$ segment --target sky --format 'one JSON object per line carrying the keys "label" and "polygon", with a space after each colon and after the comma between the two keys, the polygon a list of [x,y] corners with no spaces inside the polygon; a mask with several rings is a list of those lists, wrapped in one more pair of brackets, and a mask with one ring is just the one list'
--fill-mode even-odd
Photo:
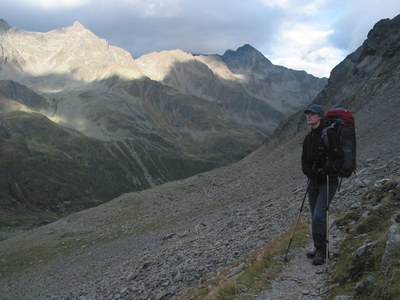
{"label": "sky", "polygon": [[368,33],[379,20],[387,18],[391,19],[400,14],[400,0],[205,0],[0,0],[0,17],[11,26],[29,31],[44,32],[72,25],[74,21],[78,21],[85,27],[112,45],[120,47],[130,52],[134,59],[151,52],[177,49],[198,54],[223,54],[227,49],[235,50],[245,44],[250,44],[259,51],[274,64],[297,70],[304,70],[308,73],[318,77],[329,77],[330,71],[348,55],[362,45]]}

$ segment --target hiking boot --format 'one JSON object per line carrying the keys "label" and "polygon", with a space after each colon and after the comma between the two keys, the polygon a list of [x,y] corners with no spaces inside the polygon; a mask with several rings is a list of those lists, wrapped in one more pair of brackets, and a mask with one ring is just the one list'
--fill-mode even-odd
{"label": "hiking boot", "polygon": [[323,249],[318,249],[315,254],[314,258],[313,259],[313,265],[320,265],[324,264],[325,260],[325,251],[321,250]]}
{"label": "hiking boot", "polygon": [[316,249],[312,250],[314,251],[307,251],[306,253],[306,257],[310,259],[313,259],[314,258],[316,253]]}

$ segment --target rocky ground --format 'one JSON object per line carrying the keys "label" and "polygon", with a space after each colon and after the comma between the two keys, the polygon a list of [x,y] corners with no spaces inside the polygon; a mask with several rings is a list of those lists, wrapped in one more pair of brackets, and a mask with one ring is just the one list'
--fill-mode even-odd
{"label": "rocky ground", "polygon": [[[0,285],[3,299],[169,299],[177,296],[181,292],[202,282],[239,258],[264,245],[295,222],[304,192],[306,180],[299,170],[300,145],[307,128],[302,132],[272,148],[264,146],[237,164],[195,176],[186,180],[169,183],[144,192],[124,195],[102,206],[78,213],[54,223],[0,242],[0,254],[2,258]],[[331,207],[332,222],[336,213],[347,210],[358,203],[360,194],[370,185],[381,179],[399,175],[400,161],[398,154],[400,147],[399,129],[395,122],[387,122],[385,128],[372,125],[373,117],[368,113],[378,107],[371,105],[359,112],[359,156],[358,175],[345,180]],[[261,293],[254,295],[254,299],[323,299],[330,286],[330,276],[334,267],[334,259],[330,260],[327,274],[324,266],[314,267],[304,254],[307,249],[292,249],[293,258],[275,281]],[[33,267],[9,276],[6,272],[11,266],[7,263],[15,249],[26,249],[27,256],[38,248],[63,242],[68,237],[77,242],[88,241],[66,255],[61,253],[52,260],[40,259],[40,254],[31,263]],[[331,229],[333,254],[338,251],[339,242],[344,236],[333,225]],[[398,112],[386,107],[385,117],[393,121]],[[309,212],[306,208],[303,213],[306,218]]]}

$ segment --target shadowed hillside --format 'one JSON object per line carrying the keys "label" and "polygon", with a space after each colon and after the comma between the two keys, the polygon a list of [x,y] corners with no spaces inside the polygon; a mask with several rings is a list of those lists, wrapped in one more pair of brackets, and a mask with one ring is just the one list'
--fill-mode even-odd
{"label": "shadowed hillside", "polygon": [[[257,77],[252,76],[256,66],[269,61],[256,50],[248,45],[236,50],[238,62],[247,66],[239,69],[229,68],[220,56],[193,55],[179,50],[152,53],[135,61],[126,50],[110,45],[77,22],[71,26],[46,32],[30,32],[13,27],[0,20],[0,126],[5,147],[0,148],[0,156],[5,158],[0,167],[3,175],[0,210],[2,226],[32,226],[53,221],[61,216],[105,202],[127,192],[143,190],[169,181],[181,179],[238,161],[260,146],[265,138],[289,115],[305,103],[309,103],[327,81],[308,74],[268,64],[268,70],[257,70]],[[257,61],[251,58],[257,52]]]}

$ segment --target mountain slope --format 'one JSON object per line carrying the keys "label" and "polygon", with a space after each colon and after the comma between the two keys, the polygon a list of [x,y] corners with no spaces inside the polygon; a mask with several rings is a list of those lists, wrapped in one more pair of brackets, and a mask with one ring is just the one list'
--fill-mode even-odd
{"label": "mountain slope", "polygon": [[[256,248],[262,246],[287,228],[296,218],[305,187],[306,180],[300,169],[301,143],[308,129],[302,111],[295,115],[263,146],[240,162],[180,181],[167,183],[145,191],[123,195],[103,205],[71,215],[59,221],[0,242],[1,285],[5,296],[22,299],[28,294],[33,300],[45,297],[64,298],[171,298],[188,287],[192,287]],[[378,23],[358,51],[362,52],[383,36],[379,33],[384,27],[384,41],[368,59],[382,59],[381,64],[372,70],[372,74],[366,73],[359,78],[348,76],[362,66],[362,61],[353,65],[353,72],[341,73],[343,82],[349,82],[349,87],[330,85],[325,89],[335,95],[336,104],[350,105],[356,114],[358,141],[358,177],[354,176],[344,181],[341,191],[336,196],[331,209],[333,213],[343,212],[358,204],[358,199],[365,189],[361,181],[371,184],[382,179],[400,175],[400,159],[397,152],[400,148],[399,101],[396,91],[399,81],[400,70],[392,64],[398,61],[400,52],[385,56],[390,47],[400,45],[398,17],[392,20],[385,20]],[[379,77],[367,75],[391,73],[390,81],[378,81]],[[352,64],[350,55],[337,68]],[[326,100],[318,98],[325,107],[330,105]],[[362,101],[357,100],[357,92],[361,91]]]}
{"label": "mountain slope", "polygon": [[[73,198],[77,204],[69,208],[88,207],[115,197],[117,193],[141,190],[167,181],[179,179],[237,161],[258,147],[297,104],[311,101],[326,81],[304,73],[298,80],[312,81],[313,85],[305,85],[289,92],[281,91],[283,98],[276,93],[272,97],[265,91],[256,95],[242,84],[244,77],[246,84],[250,84],[246,74],[232,72],[219,56],[196,56],[180,51],[155,54],[135,60],[124,50],[110,45],[76,22],[72,26],[43,33],[25,31],[10,26],[2,19],[0,25],[0,119],[9,131],[18,132],[19,145],[30,145],[33,133],[41,141],[42,147],[54,150],[40,152],[41,159],[37,161],[37,152],[24,152],[23,147],[15,146],[12,151],[25,158],[12,163],[20,170],[24,169],[23,161],[33,159],[38,167],[6,178],[4,185],[15,186],[17,182],[22,194],[32,192],[30,197],[16,197],[9,188],[4,191],[5,203],[17,202],[35,211],[32,216],[38,211],[55,216],[72,211],[65,208],[64,200]],[[46,132],[80,132],[79,138],[62,140],[57,146]],[[93,169],[79,165],[77,142],[96,146],[87,147],[83,156],[91,158]],[[39,130],[32,124],[34,132],[21,130],[17,118],[36,124],[39,117],[40,126],[48,129]],[[76,168],[84,173],[82,184],[70,176],[71,161],[72,157]],[[108,194],[103,190],[109,178],[119,179],[117,184],[112,180],[113,187]],[[7,208],[8,204],[1,206],[5,215],[12,209],[12,215],[18,215],[18,206]],[[53,154],[64,149],[65,155],[56,158],[59,163],[54,163]],[[50,217],[45,219],[40,215],[37,222],[47,222]],[[57,181],[48,180],[58,171]],[[275,83],[285,88],[284,79]],[[35,184],[29,184],[30,178],[36,178]],[[289,105],[285,102],[285,98],[294,100]],[[60,186],[65,187],[62,193],[57,192]],[[285,69],[288,74],[298,72]],[[259,63],[267,59],[261,56]],[[40,119],[40,114],[49,120]],[[26,215],[26,209],[20,213]]]}
{"label": "mountain slope", "polygon": [[[50,212],[57,212],[61,215],[97,205],[121,194],[121,190],[127,192],[132,190],[132,185],[115,159],[110,155],[109,150],[104,144],[89,138],[75,131],[59,127],[41,115],[21,112],[12,112],[1,117],[0,134],[0,151],[2,159],[0,163],[1,181],[0,204],[1,226],[25,224],[33,225],[37,222],[47,222],[54,221],[56,215],[51,216]],[[147,183],[145,178],[137,178],[138,185]],[[56,197],[57,201],[53,201],[52,197]],[[102,161],[100,166],[97,161]]]}
{"label": "mountain slope", "polygon": [[[128,52],[122,49],[110,45],[104,40],[99,38],[76,21],[72,26],[54,30],[45,33],[31,32],[9,27],[2,35],[2,54],[0,58],[3,72],[13,72],[20,81],[33,81],[38,91],[41,85],[52,87],[68,84],[72,80],[87,82],[111,77],[117,75],[125,79],[134,79],[144,77]],[[63,82],[52,82],[52,74],[58,74],[66,80]],[[0,74],[4,76],[11,76],[8,74]]]}
{"label": "mountain slope", "polygon": [[279,66],[275,66],[257,50],[249,45],[245,45],[234,51],[229,49],[223,56],[215,55],[193,55],[180,50],[152,53],[143,56],[136,60],[142,71],[146,76],[175,88],[182,92],[213,101],[228,102],[237,94],[241,100],[265,102],[269,107],[270,115],[273,116],[277,111],[286,115],[293,113],[301,107],[309,103],[322,88],[326,84],[326,80],[309,75],[303,71],[295,71]]}
{"label": "mountain slope", "polygon": [[[258,51],[249,45],[244,45],[235,51],[227,50],[221,58],[234,74],[244,74],[246,79],[242,84],[245,90],[252,95],[261,98],[267,98],[269,103],[280,111],[291,114],[310,103],[309,99],[313,99],[315,94],[320,91],[321,83],[324,87],[327,81],[311,76],[306,76],[305,71],[294,71],[281,66],[275,66]],[[308,92],[304,93],[305,89]]]}

